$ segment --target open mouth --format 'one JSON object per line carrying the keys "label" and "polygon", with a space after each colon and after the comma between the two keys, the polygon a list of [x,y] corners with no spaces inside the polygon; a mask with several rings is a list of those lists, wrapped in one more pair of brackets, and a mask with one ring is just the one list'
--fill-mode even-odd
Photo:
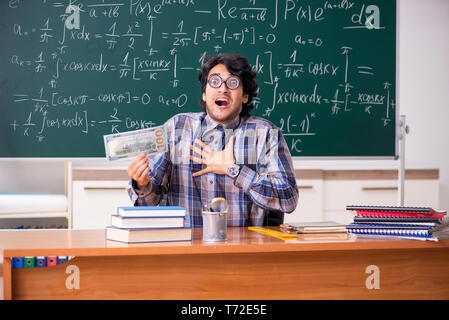
{"label": "open mouth", "polygon": [[216,100],[215,103],[217,106],[222,107],[227,107],[229,105],[229,101],[225,100],[227,99],[222,99],[220,98]]}

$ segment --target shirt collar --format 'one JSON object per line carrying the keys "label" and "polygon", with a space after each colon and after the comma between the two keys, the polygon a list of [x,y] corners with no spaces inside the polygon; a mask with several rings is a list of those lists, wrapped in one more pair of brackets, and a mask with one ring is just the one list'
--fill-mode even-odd
{"label": "shirt collar", "polygon": [[[225,129],[230,129],[234,130],[240,123],[241,119],[240,115],[239,115],[231,121],[221,126]],[[212,120],[208,114],[205,114],[204,121],[205,119],[206,129],[207,130],[215,129],[215,128],[220,125],[213,120],[213,118]]]}

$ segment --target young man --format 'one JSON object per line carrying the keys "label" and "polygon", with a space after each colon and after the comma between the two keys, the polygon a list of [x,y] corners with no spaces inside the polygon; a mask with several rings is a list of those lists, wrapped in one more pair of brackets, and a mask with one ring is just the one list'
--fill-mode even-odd
{"label": "young man", "polygon": [[263,225],[265,217],[269,211],[292,212],[296,207],[299,197],[290,153],[280,130],[269,121],[249,115],[252,100],[257,94],[256,72],[252,71],[246,58],[236,55],[218,55],[208,60],[201,68],[199,75],[202,93],[200,104],[203,112],[178,114],[167,121],[164,126],[167,133],[169,150],[164,153],[147,156],[143,154],[135,158],[126,169],[131,180],[128,186],[128,192],[135,205],[147,205],[151,206],[160,204],[185,207],[189,215],[187,222],[194,227],[202,226],[202,210],[214,197],[222,197],[226,199],[229,206],[227,218],[229,226]]}

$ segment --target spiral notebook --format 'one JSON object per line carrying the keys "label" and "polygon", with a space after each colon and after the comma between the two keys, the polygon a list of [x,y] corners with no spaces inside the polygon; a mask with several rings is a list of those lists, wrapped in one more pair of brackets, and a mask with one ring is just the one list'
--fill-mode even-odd
{"label": "spiral notebook", "polygon": [[434,209],[430,207],[420,207],[398,206],[375,206],[353,205],[347,205],[345,210],[358,211],[365,211],[378,212],[387,213],[391,212],[396,213],[413,213],[430,215],[435,214],[446,214],[446,210],[440,210]]}
{"label": "spiral notebook", "polygon": [[388,222],[387,224],[381,223],[362,223],[352,222],[345,228],[362,229],[383,229],[406,230],[423,230],[436,231],[439,227],[435,225],[419,224],[411,224],[393,223],[389,224]]}
{"label": "spiral notebook", "polygon": [[397,223],[408,224],[423,224],[434,225],[441,224],[445,221],[436,217],[374,217],[358,216],[354,216],[353,219],[354,222],[363,223],[376,223],[393,224]]}
{"label": "spiral notebook", "polygon": [[383,238],[388,237],[437,241],[440,239],[449,239],[449,218],[444,210],[436,210],[429,207],[377,206],[348,205],[345,209],[356,213],[351,223],[346,227],[348,232],[360,236],[374,237]]}
{"label": "spiral notebook", "polygon": [[363,236],[378,238],[386,238],[384,237],[395,238],[410,239],[425,240],[438,241],[438,238],[435,237],[426,230],[411,230],[389,229],[369,229],[371,228],[364,229],[352,228],[348,227],[347,229],[349,233],[355,234],[359,236],[365,237]]}
{"label": "spiral notebook", "polygon": [[438,210],[428,207],[421,207],[387,206],[369,206],[351,205],[346,206],[346,210],[351,211],[355,211],[356,215],[360,217],[385,218],[438,218],[440,221],[448,219],[445,210]]}
{"label": "spiral notebook", "polygon": [[413,225],[394,224],[392,225],[378,224],[356,223],[350,223],[346,228],[348,232],[357,235],[378,236],[382,237],[384,236],[397,237],[411,239],[430,240],[437,241],[440,239],[449,239],[449,225],[439,226]]}

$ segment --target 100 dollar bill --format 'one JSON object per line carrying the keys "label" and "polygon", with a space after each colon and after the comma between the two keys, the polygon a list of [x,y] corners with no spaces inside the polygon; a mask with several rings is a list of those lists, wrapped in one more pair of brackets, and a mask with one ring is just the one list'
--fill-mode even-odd
{"label": "100 dollar bill", "polygon": [[165,130],[163,126],[155,127],[108,135],[104,135],[104,141],[107,160],[115,160],[134,157],[142,153],[149,154],[159,152],[164,152],[168,150],[166,134]]}

